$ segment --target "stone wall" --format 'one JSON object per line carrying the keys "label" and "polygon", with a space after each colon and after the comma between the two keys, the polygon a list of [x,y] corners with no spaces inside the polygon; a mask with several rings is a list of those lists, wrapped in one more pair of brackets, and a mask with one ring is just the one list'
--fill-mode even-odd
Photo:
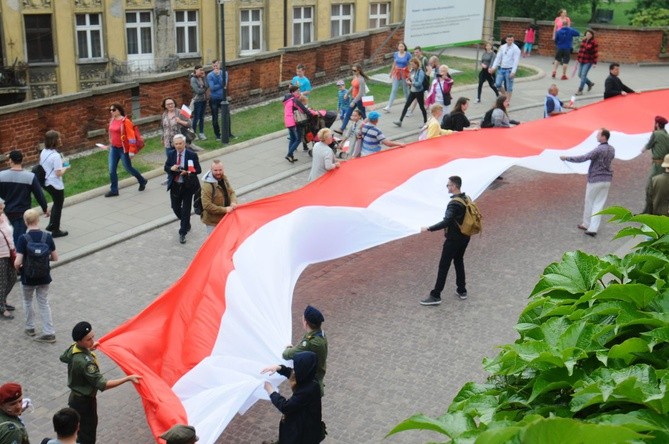
{"label": "stone wall", "polygon": [[[666,61],[666,55],[662,51],[663,35],[667,28],[640,28],[625,26],[618,26],[598,24],[591,24],[590,28],[594,31],[599,48],[599,61],[604,62],[635,63],[648,63]],[[555,52],[555,45],[552,39],[553,22],[545,21],[537,21],[536,50],[540,55],[553,56]],[[516,41],[523,42],[524,30],[534,21],[529,18],[517,18],[499,17],[500,37],[502,41],[508,33],[514,34]],[[578,47],[574,46],[574,53],[578,53]]]}
{"label": "stone wall", "polygon": [[[128,115],[133,114],[134,121],[144,132],[159,128],[162,100],[166,97],[173,97],[179,106],[183,103],[189,104],[191,97],[189,79],[190,69],[173,72],[145,76],[135,81],[102,86],[74,94],[56,96],[0,107],[0,156],[4,157],[10,150],[19,149],[23,152],[28,164],[37,162],[39,155],[39,144],[43,142],[44,133],[51,128],[62,133],[64,155],[92,148],[95,143],[108,143],[106,131],[109,117],[109,104],[116,102],[122,104]],[[229,92],[232,108],[255,104],[280,97],[295,74],[295,68],[298,63],[306,64],[306,74],[315,86],[331,83],[336,79],[350,76],[350,64],[363,62],[367,68],[377,67],[385,63],[403,37],[403,27],[393,34],[389,27],[298,47],[293,47],[229,62]]]}

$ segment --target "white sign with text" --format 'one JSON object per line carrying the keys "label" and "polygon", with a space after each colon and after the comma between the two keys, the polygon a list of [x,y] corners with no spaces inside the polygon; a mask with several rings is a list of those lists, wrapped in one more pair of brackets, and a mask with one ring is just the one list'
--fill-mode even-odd
{"label": "white sign with text", "polygon": [[406,13],[405,22],[405,40],[410,49],[416,46],[429,47],[450,45],[481,40],[484,20],[485,0],[406,0],[405,9]]}

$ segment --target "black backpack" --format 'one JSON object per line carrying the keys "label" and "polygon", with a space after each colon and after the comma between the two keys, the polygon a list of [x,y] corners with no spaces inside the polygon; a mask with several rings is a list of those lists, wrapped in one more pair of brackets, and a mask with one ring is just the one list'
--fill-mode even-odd
{"label": "black backpack", "polygon": [[490,128],[494,126],[492,122],[492,114],[494,110],[494,108],[489,110],[485,113],[485,114],[483,119],[480,125],[481,128]]}
{"label": "black backpack", "polygon": [[47,278],[50,272],[50,256],[51,250],[47,242],[48,233],[42,231],[40,241],[35,241],[29,233],[23,235],[27,242],[26,251],[23,259],[22,272],[27,279],[35,280]]}
{"label": "black backpack", "polygon": [[36,177],[39,183],[42,188],[45,188],[46,184],[45,185],[46,177],[46,172],[42,166],[41,164],[38,164],[33,167],[31,171]]}

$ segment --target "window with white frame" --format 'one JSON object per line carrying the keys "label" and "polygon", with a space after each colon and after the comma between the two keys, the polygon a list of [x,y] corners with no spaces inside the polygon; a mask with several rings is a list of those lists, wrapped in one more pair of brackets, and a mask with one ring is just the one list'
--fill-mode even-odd
{"label": "window with white frame", "polygon": [[198,53],[198,20],[197,11],[175,11],[175,18],[176,44],[176,50],[177,54],[182,55],[188,54],[189,55]]}
{"label": "window with white frame", "polygon": [[147,11],[139,11],[135,12],[126,12],[126,27],[127,49],[128,55],[134,55],[151,54],[153,51],[153,25],[151,12]]}
{"label": "window with white frame", "polygon": [[309,7],[295,7],[293,10],[293,45],[300,45],[309,43],[313,41],[313,31],[314,27],[313,16],[313,7],[307,6]]}
{"label": "window with white frame", "polygon": [[351,34],[353,30],[353,4],[336,4],[331,6],[331,37],[336,37],[344,35]]}
{"label": "window with white frame", "polygon": [[77,14],[75,19],[77,40],[78,56],[78,60],[84,60],[99,59],[103,57],[102,28],[101,14],[94,13],[92,14]]}
{"label": "window with white frame", "polygon": [[241,54],[247,54],[261,51],[262,47],[262,9],[244,9],[240,11],[240,30]]}
{"label": "window with white frame", "polygon": [[390,3],[370,3],[369,25],[369,29],[381,28],[382,27],[387,26],[390,21]]}

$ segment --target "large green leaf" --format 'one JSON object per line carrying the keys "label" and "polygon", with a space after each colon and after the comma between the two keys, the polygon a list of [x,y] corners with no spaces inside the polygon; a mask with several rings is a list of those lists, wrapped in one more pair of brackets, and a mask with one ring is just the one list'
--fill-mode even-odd
{"label": "large green leaf", "polygon": [[636,308],[643,309],[652,301],[657,297],[657,292],[652,288],[645,285],[629,283],[624,285],[618,284],[612,284],[592,296],[596,300],[616,300],[633,303]]}
{"label": "large green leaf", "polygon": [[566,388],[571,388],[576,382],[581,380],[584,376],[581,371],[576,371],[570,375],[566,368],[553,368],[538,374],[534,381],[531,394],[528,400],[530,402],[534,401],[537,397],[549,392]]}
{"label": "large green leaf", "polygon": [[521,432],[522,440],[523,444],[568,444],[601,443],[613,444],[618,443],[627,443],[631,441],[644,438],[644,435],[638,433],[626,427],[615,425],[592,424],[579,421],[574,419],[562,418],[547,418],[527,426],[525,430]]}
{"label": "large green leaf", "polygon": [[646,332],[642,332],[641,335],[649,339],[648,346],[650,347],[651,351],[657,344],[669,342],[669,327],[662,327]]}
{"label": "large green leaf", "polygon": [[589,419],[590,421],[602,424],[621,425],[638,432],[655,431],[663,430],[664,431],[669,431],[669,417],[662,415],[650,410],[643,409],[622,414],[609,414],[599,415]]}
{"label": "large green leaf", "polygon": [[638,354],[651,351],[648,341],[640,338],[630,338],[619,344],[612,346],[609,351],[608,356],[609,359],[621,359],[628,365],[637,358]]}
{"label": "large green leaf", "polygon": [[563,255],[561,262],[551,264],[545,269],[542,277],[539,282],[532,291],[532,296],[542,295],[557,290],[562,290],[574,295],[578,295],[594,288],[596,283],[600,276],[600,260],[597,256],[589,255],[580,251],[568,252]]}
{"label": "large green leaf", "polygon": [[653,230],[658,236],[662,236],[669,233],[669,218],[665,216],[661,216],[645,214],[639,214],[634,216],[629,219],[630,222],[638,222],[643,224],[647,226]]}
{"label": "large green leaf", "polygon": [[437,419],[430,418],[422,414],[415,415],[405,420],[393,428],[386,436],[389,436],[399,432],[410,430],[428,430],[443,434],[452,438],[458,436],[464,432],[470,430],[475,429],[476,425],[473,419],[467,415],[461,412],[454,413],[445,415]]}

